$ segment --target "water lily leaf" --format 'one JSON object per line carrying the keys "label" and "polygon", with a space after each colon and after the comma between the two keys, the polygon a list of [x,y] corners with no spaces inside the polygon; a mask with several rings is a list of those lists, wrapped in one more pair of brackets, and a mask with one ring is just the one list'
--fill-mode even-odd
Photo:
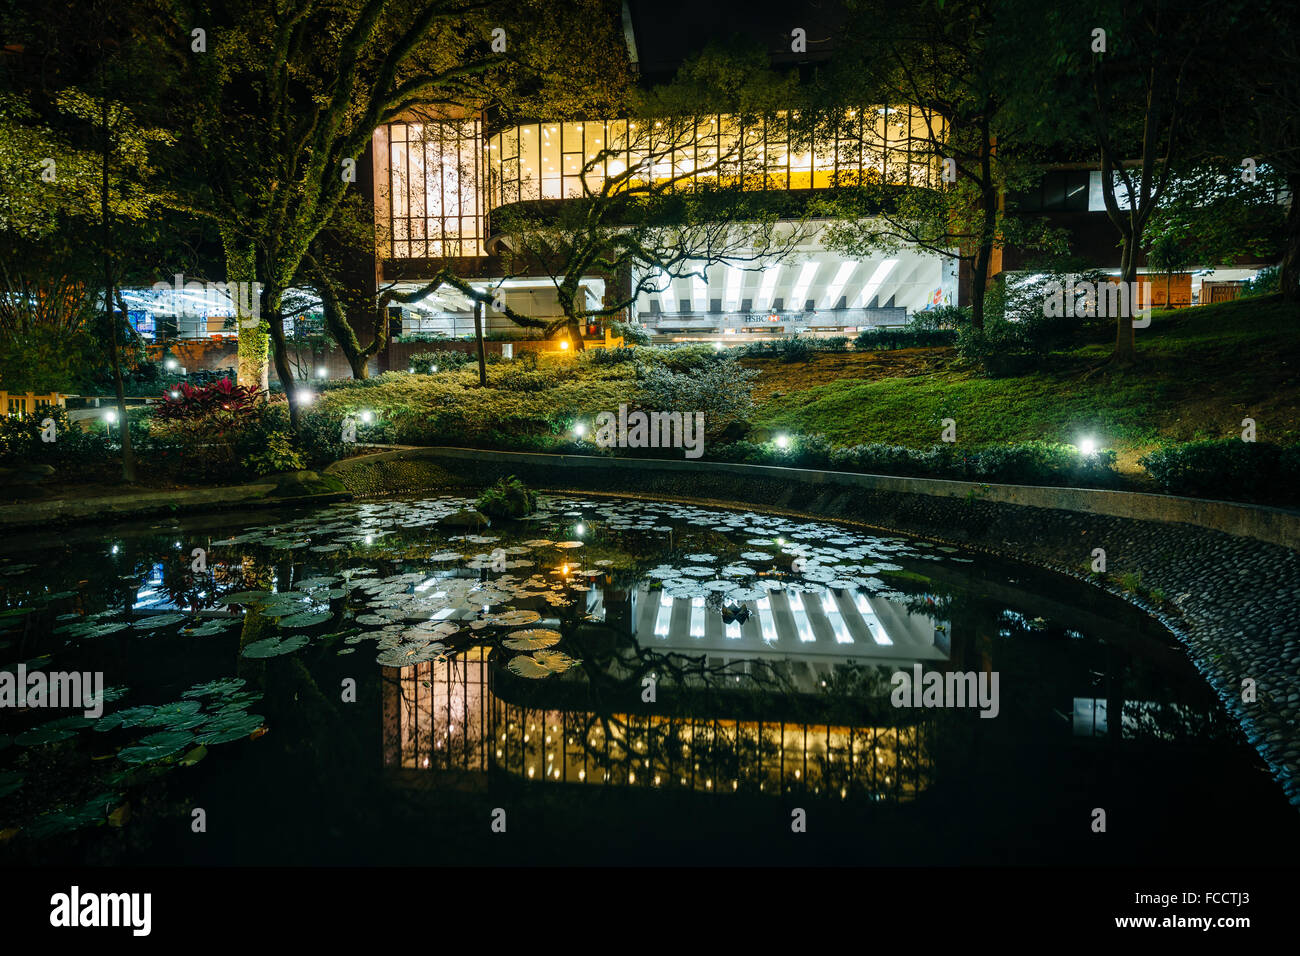
{"label": "water lily leaf", "polygon": [[257,715],[239,714],[226,717],[212,723],[205,732],[200,733],[196,739],[197,743],[209,746],[215,744],[228,742],[250,735],[262,726],[263,718]]}
{"label": "water lily leaf", "polygon": [[185,614],[175,613],[167,613],[147,616],[133,623],[132,627],[136,630],[153,630],[183,622],[188,618]]}
{"label": "water lily leaf", "polygon": [[556,548],[567,549],[574,549],[584,547],[584,542],[580,541],[561,541],[553,543]]}
{"label": "water lily leaf", "polygon": [[376,662],[384,666],[397,667],[403,667],[434,660],[442,656],[446,649],[445,645],[436,642],[425,644],[403,644],[383,650],[376,658]]}
{"label": "water lily leaf", "polygon": [[245,685],[245,680],[238,678],[225,678],[198,684],[183,693],[182,697],[188,698],[212,695],[226,695],[234,693]]}
{"label": "water lily leaf", "polygon": [[332,615],[329,611],[314,613],[308,612],[297,613],[279,620],[279,627],[294,629],[312,627],[330,620]]}
{"label": "water lily leaf", "polygon": [[251,643],[244,648],[242,653],[245,658],[257,659],[274,657],[293,652],[307,645],[310,640],[304,635],[293,635],[284,638],[274,637]]}
{"label": "water lily leaf", "polygon": [[24,778],[23,774],[12,771],[0,771],[0,799],[19,789],[22,785]]}
{"label": "water lily leaf", "polygon": [[533,679],[541,679],[549,676],[552,672],[529,655],[519,655],[510,660],[506,667],[516,676]]}
{"label": "water lily leaf", "polygon": [[511,627],[535,623],[541,619],[541,614],[537,611],[525,609],[505,611],[490,615],[485,620],[491,624]]}
{"label": "water lily leaf", "polygon": [[514,650],[530,650],[552,646],[560,641],[562,636],[559,632],[548,629],[538,628],[512,632],[502,643],[507,648]]}
{"label": "water lily leaf", "polygon": [[75,734],[73,730],[62,728],[52,727],[46,724],[15,736],[15,743],[21,746],[38,746],[58,742],[72,738]]}
{"label": "water lily leaf", "polygon": [[538,679],[565,672],[582,661],[572,658],[562,652],[553,650],[538,650],[532,655],[519,655],[512,659],[507,666],[510,671],[521,677]]}
{"label": "water lily leaf", "polygon": [[207,747],[201,744],[188,751],[178,762],[180,766],[192,766],[204,758],[207,754]]}
{"label": "water lily leaf", "polygon": [[198,712],[202,705],[198,700],[190,699],[157,706],[154,710],[153,714],[143,721],[143,726],[172,726],[174,722],[185,720]]}

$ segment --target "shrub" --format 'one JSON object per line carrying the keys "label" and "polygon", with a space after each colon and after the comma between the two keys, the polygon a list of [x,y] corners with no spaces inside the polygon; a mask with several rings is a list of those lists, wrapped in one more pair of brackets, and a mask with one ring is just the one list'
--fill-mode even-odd
{"label": "shrub", "polygon": [[536,510],[536,495],[515,476],[510,476],[498,480],[495,484],[484,492],[476,501],[476,509],[489,517],[500,518],[522,518]]}
{"label": "shrub", "polygon": [[1280,266],[1267,266],[1260,270],[1253,279],[1249,280],[1241,292],[1242,297],[1262,296],[1280,292]]}
{"label": "shrub", "polygon": [[1162,490],[1172,494],[1225,498],[1251,501],[1294,502],[1300,499],[1300,445],[1280,446],[1269,443],[1247,442],[1236,439],[1198,441],[1159,449],[1143,457],[1139,462]]}
{"label": "shrub", "polygon": [[432,351],[413,354],[410,358],[410,367],[418,374],[432,374],[434,368],[440,371],[453,371],[477,362],[477,357],[467,352],[456,350],[436,350]]}
{"label": "shrub", "polygon": [[[66,409],[52,406],[27,415],[0,416],[0,465],[25,464],[49,465],[57,469],[111,461],[117,456],[104,434],[85,431],[70,422]],[[53,421],[54,442],[42,441],[45,420]]]}
{"label": "shrub", "polygon": [[689,372],[676,372],[661,366],[642,366],[640,385],[644,408],[657,411],[704,412],[706,435],[715,435],[731,421],[744,418],[753,408],[752,392],[753,382],[758,376],[757,371],[743,368],[734,356],[725,355],[711,359],[708,364]]}
{"label": "shrub", "polygon": [[649,346],[651,339],[650,333],[644,326],[638,323],[627,323],[616,320],[609,324],[610,331],[613,336],[623,338],[626,344],[630,346]]}
{"label": "shrub", "polygon": [[584,350],[580,355],[582,361],[594,365],[612,365],[635,361],[640,355],[640,350],[629,347],[616,347]]}
{"label": "shrub", "polygon": [[706,368],[725,357],[711,346],[702,344],[682,344],[678,345],[639,348],[636,353],[637,360],[679,373],[692,371]]}
{"label": "shrub", "polygon": [[152,409],[155,420],[180,424],[199,423],[211,418],[220,423],[234,422],[252,415],[259,392],[253,387],[234,384],[228,377],[207,385],[197,386],[182,382],[164,391],[161,403]]}
{"label": "shrub", "polygon": [[245,458],[243,462],[244,468],[259,476],[282,472],[302,470],[305,466],[303,456],[293,445],[289,435],[284,432],[273,432],[267,439],[264,447]]}
{"label": "shrub", "polygon": [[787,363],[810,361],[816,350],[811,339],[794,336],[788,336],[783,338],[751,343],[743,348],[744,355],[761,358],[775,358]]}
{"label": "shrub", "polygon": [[1116,481],[1114,451],[1104,451],[1083,458],[1071,446],[1040,442],[984,446],[962,449],[946,444],[923,449],[881,444],[867,444],[834,449],[821,436],[800,436],[792,439],[788,449],[778,449],[774,443],[736,442],[722,448],[710,456],[722,460],[807,467],[825,467],[832,470],[1005,483],[1108,486]]}
{"label": "shrub", "polygon": [[909,326],[897,329],[880,328],[865,330],[854,339],[855,349],[866,351],[878,351],[911,348],[952,346],[956,338],[956,331],[949,329],[929,329],[920,327],[914,328]]}

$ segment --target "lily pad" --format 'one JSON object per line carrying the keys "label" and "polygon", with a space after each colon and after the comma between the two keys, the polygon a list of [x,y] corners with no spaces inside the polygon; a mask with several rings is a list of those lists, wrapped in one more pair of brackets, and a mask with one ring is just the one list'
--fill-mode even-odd
{"label": "lily pad", "polygon": [[519,655],[512,659],[507,666],[510,671],[520,677],[538,679],[566,671],[581,662],[559,651],[538,650],[534,655]]}
{"label": "lily pad", "polygon": [[14,792],[22,786],[24,776],[20,773],[9,771],[0,771],[0,799]]}
{"label": "lily pad", "polygon": [[250,735],[263,726],[263,718],[257,715],[237,714],[222,718],[209,725],[196,738],[197,743],[209,746],[215,744],[228,742]]}
{"label": "lily pad", "polygon": [[238,678],[224,678],[196,685],[182,694],[185,698],[213,695],[226,695],[236,692],[245,685],[245,680]]}
{"label": "lily pad", "polygon": [[72,738],[76,733],[71,729],[54,727],[46,724],[15,736],[15,743],[21,746],[39,746],[62,741]]}
{"label": "lily pad", "polygon": [[194,735],[187,731],[165,731],[144,737],[136,746],[124,748],[118,753],[119,758],[128,763],[144,763],[169,757],[194,743]]}
{"label": "lily pad", "polygon": [[514,650],[532,650],[551,646],[559,642],[563,636],[558,632],[550,629],[538,628],[512,632],[502,643],[507,648]]}
{"label": "lily pad", "polygon": [[243,649],[243,657],[253,659],[268,658],[287,654],[300,649],[309,643],[309,639],[302,635],[294,635],[283,638],[273,637],[251,643]]}
{"label": "lily pad", "polygon": [[302,612],[280,619],[279,625],[284,628],[294,629],[312,627],[330,620],[332,615],[329,611],[323,612]]}

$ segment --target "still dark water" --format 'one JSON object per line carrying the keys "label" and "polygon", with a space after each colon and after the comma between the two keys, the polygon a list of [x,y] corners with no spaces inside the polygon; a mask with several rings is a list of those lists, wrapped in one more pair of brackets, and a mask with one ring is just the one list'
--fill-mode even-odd
{"label": "still dark water", "polygon": [[[97,719],[73,710],[0,708],[0,863],[68,864],[819,863],[845,864],[1074,863],[1281,863],[1300,850],[1300,822],[1178,647],[1144,615],[1081,583],[906,537],[746,512],[626,499],[544,497],[538,515],[469,532],[445,524],[468,500],[438,496],[24,537],[0,550],[0,670],[103,673],[105,708]],[[986,692],[961,706],[899,707],[893,675],[916,668]]]}

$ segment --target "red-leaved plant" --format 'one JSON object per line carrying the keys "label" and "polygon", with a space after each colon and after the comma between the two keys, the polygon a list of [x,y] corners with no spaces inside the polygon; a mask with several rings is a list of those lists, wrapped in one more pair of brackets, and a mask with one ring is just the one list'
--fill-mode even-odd
{"label": "red-leaved plant", "polygon": [[163,393],[163,403],[153,408],[154,419],[162,422],[189,423],[211,418],[235,423],[252,415],[259,394],[257,389],[232,383],[229,378],[223,378],[208,385],[196,387],[184,382],[172,386]]}

